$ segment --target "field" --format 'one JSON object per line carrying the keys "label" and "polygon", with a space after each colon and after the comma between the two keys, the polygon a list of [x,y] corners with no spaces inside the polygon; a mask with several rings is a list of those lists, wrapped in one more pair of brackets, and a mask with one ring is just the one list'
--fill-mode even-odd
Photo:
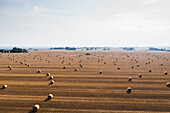
{"label": "field", "polygon": [[[117,51],[98,51],[89,51],[90,55],[85,55],[88,51],[40,51],[29,53],[6,53],[0,54],[0,85],[2,86],[6,84],[8,87],[4,89],[0,89],[0,113],[33,113],[32,109],[35,104],[40,104],[40,109],[36,112],[41,113],[63,112],[70,113],[93,113],[116,112],[124,113],[139,112],[143,113],[150,112],[170,112],[170,88],[166,86],[167,82],[170,82],[170,53],[164,52],[139,52]],[[54,84],[50,84],[49,76],[53,76]],[[49,101],[47,98],[50,93],[55,96]],[[126,92],[128,87],[131,87],[131,93]],[[132,81],[128,82],[128,77],[132,77]],[[139,74],[143,74],[141,78],[139,78]],[[12,66],[12,70],[7,67]],[[168,71],[168,75],[163,74]],[[47,72],[51,75],[46,76]],[[42,72],[37,73],[39,69]],[[78,71],[74,71],[77,67]],[[148,72],[150,68],[152,72]],[[66,69],[63,69],[64,65]]]}

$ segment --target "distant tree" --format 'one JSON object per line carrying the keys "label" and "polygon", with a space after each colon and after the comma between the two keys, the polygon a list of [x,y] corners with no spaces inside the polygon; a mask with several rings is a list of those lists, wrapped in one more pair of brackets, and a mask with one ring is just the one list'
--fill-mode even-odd
{"label": "distant tree", "polygon": [[135,49],[132,47],[129,48],[125,47],[121,49],[127,50],[130,50],[131,51]]}
{"label": "distant tree", "polygon": [[20,53],[27,52],[27,50],[25,49],[23,49],[15,47],[9,52],[14,53]]}
{"label": "distant tree", "polygon": [[86,50],[91,50],[88,48],[86,48]]}
{"label": "distant tree", "polygon": [[66,50],[76,50],[76,48],[74,47],[70,48],[72,47],[65,47]]}

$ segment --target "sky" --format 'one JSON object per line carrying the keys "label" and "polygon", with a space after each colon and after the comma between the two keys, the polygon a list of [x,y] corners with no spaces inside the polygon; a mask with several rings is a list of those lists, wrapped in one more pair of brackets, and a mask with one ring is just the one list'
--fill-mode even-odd
{"label": "sky", "polygon": [[48,46],[52,47],[69,46],[75,47],[92,46],[107,46],[116,47],[125,46],[130,47],[135,46],[139,47],[160,46],[170,46],[170,0],[0,0],[0,46]]}

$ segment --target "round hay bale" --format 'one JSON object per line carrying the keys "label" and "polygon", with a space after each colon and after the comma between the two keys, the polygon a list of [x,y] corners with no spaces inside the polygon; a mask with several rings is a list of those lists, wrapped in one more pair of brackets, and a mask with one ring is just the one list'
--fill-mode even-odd
{"label": "round hay bale", "polygon": [[165,85],[168,87],[170,87],[170,83],[169,82]]}
{"label": "round hay bale", "polygon": [[2,88],[2,89],[6,89],[7,87],[7,85],[3,85]]}
{"label": "round hay bale", "polygon": [[49,94],[48,97],[48,99],[52,99],[53,98],[53,94]]}
{"label": "round hay bale", "polygon": [[99,74],[102,74],[104,72],[100,71]]}
{"label": "round hay bale", "polygon": [[77,67],[76,69],[75,67],[75,71],[78,71]]}
{"label": "round hay bale", "polygon": [[33,112],[37,112],[40,108],[40,107],[37,103],[35,106],[34,104],[33,111]]}
{"label": "round hay bale", "polygon": [[50,74],[51,73],[47,73],[46,76],[49,76]]}
{"label": "round hay bale", "polygon": [[139,74],[139,78],[142,78],[142,74]]}
{"label": "round hay bale", "polygon": [[41,70],[38,70],[37,73],[41,73]]}
{"label": "round hay bale", "polygon": [[79,64],[80,67],[83,67],[82,64]]}
{"label": "round hay bale", "polygon": [[129,93],[131,93],[131,87],[128,87],[126,92]]}
{"label": "round hay bale", "polygon": [[53,78],[53,76],[50,76],[50,80],[54,79]]}
{"label": "round hay bale", "polygon": [[165,71],[164,75],[168,75],[167,71],[166,73]]}
{"label": "round hay bale", "polygon": [[132,78],[130,76],[128,79],[128,82],[131,82],[132,80]]}
{"label": "round hay bale", "polygon": [[50,84],[54,84],[54,82],[55,81],[51,80]]}

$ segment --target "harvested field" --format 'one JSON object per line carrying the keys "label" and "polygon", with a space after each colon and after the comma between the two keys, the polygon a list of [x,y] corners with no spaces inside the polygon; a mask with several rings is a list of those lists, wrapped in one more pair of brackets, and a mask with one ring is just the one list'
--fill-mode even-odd
{"label": "harvested field", "polygon": [[[0,86],[9,85],[6,89],[0,88],[0,113],[32,113],[32,107],[36,104],[40,105],[40,109],[36,112],[43,113],[61,112],[70,113],[99,113],[110,112],[117,113],[115,112],[126,113],[139,112],[143,113],[150,112],[154,113],[157,112],[170,112],[170,87],[165,86],[170,80],[170,59],[170,53],[166,52],[139,52],[117,51],[98,51],[90,51],[90,55],[84,55],[88,52],[78,51],[41,51],[29,53],[6,53],[0,54]],[[45,101],[50,93],[54,96],[52,99]],[[128,87],[131,87],[131,93],[126,92]],[[51,81],[50,77],[53,76],[54,83],[50,84]],[[128,82],[129,77],[131,77],[133,81]],[[139,78],[139,74],[143,74],[141,78]],[[167,75],[163,74],[167,71]],[[49,72],[50,76],[46,76]],[[148,72],[150,68],[152,71]],[[8,67],[11,66],[12,70]],[[63,69],[64,65],[66,69]],[[41,70],[41,72],[37,71]]]}

